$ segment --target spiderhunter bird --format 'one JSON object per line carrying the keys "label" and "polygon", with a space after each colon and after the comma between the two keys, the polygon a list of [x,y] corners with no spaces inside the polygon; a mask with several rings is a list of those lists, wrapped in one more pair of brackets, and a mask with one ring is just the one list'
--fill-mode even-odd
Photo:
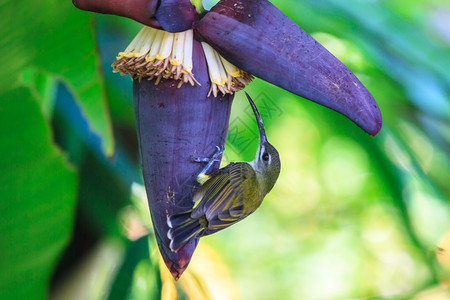
{"label": "spiderhunter bird", "polygon": [[183,213],[170,216],[167,221],[169,226],[168,237],[171,241],[170,248],[175,253],[192,239],[212,234],[228,227],[245,218],[256,210],[261,204],[265,196],[273,187],[280,173],[280,160],[278,152],[267,140],[262,120],[258,111],[250,96],[246,93],[248,99],[255,115],[259,132],[259,146],[254,160],[250,162],[238,162],[232,163],[208,175],[206,174],[223,151],[219,147],[215,155],[210,159],[195,159],[200,162],[207,161],[209,162],[196,178],[201,185],[193,197],[193,201],[198,203],[194,208]]}

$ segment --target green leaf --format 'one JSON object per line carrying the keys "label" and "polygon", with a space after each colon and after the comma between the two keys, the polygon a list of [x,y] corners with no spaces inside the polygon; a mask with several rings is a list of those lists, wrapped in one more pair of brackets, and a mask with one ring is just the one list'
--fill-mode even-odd
{"label": "green leaf", "polygon": [[83,216],[87,217],[91,220],[89,225],[93,231],[98,231],[99,234],[109,236],[120,236],[120,228],[117,220],[117,216],[123,207],[129,203],[129,187],[125,186],[111,170],[90,153],[85,153],[85,158],[79,168],[79,205]]}
{"label": "green leaf", "polygon": [[21,83],[22,73],[30,68],[37,68],[42,72],[56,75],[66,84],[74,95],[95,133],[100,135],[102,139],[102,148],[107,155],[112,155],[114,144],[111,124],[104,91],[104,84],[99,69],[99,62],[91,15],[77,10],[70,1],[41,1],[37,6],[31,3],[11,0],[4,0],[0,6],[0,63],[1,67],[0,72],[0,93]]}
{"label": "green leaf", "polygon": [[[128,243],[127,249],[122,264],[119,269],[117,273],[109,291],[109,294],[107,299],[112,300],[119,299],[125,299],[129,298],[130,292],[132,288],[133,276],[135,272],[136,268],[140,262],[149,260],[149,236],[144,236],[139,239],[135,241]],[[159,291],[153,287],[153,291],[156,295]],[[149,280],[146,277],[145,280]],[[156,300],[159,297],[155,297]]]}
{"label": "green leaf", "polygon": [[76,173],[56,146],[52,143],[50,130],[38,102],[27,88],[17,88],[2,94],[0,105],[0,134],[3,138],[0,144],[0,193],[2,197],[0,204],[1,217],[0,224],[0,299],[44,299],[51,274],[60,255],[69,240],[73,220],[77,182]]}
{"label": "green leaf", "polygon": [[21,80],[24,86],[28,87],[36,99],[40,100],[41,107],[43,112],[46,117],[50,120],[53,114],[53,111],[58,81],[56,77],[42,72],[32,67],[23,71]]}

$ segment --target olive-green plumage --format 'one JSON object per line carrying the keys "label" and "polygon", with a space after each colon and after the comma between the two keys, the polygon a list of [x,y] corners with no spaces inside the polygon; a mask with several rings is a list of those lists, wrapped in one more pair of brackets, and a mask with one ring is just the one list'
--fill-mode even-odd
{"label": "olive-green plumage", "polygon": [[[181,214],[173,215],[168,218],[169,231],[168,236],[171,241],[170,246],[171,250],[175,252],[184,246],[189,240],[211,234],[221,230],[243,219],[255,211],[261,204],[265,196],[273,187],[278,177],[280,170],[280,159],[277,151],[267,140],[261,118],[251,98],[246,94],[254,112],[257,121],[259,133],[259,147],[255,159],[250,162],[242,162],[232,163],[208,175],[209,179],[200,187],[193,197],[193,201],[199,203],[193,209]],[[198,177],[204,176],[211,164],[210,162]],[[222,153],[220,150],[213,159]]]}

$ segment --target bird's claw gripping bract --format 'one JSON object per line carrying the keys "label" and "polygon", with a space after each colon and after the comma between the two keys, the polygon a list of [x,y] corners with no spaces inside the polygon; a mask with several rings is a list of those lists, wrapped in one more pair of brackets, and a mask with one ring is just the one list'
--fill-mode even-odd
{"label": "bird's claw gripping bract", "polygon": [[[136,79],[133,84],[134,106],[145,182],[151,214],[159,247],[166,264],[176,279],[186,268],[196,247],[197,239],[193,239],[175,253],[170,250],[170,240],[167,236],[168,229],[167,216],[185,212],[193,207],[192,198],[198,172],[202,168],[190,158],[192,154],[212,155],[215,145],[223,146],[227,132],[228,121],[233,94],[252,80],[252,74],[296,94],[330,108],[346,116],[371,135],[376,135],[381,127],[381,115],[375,100],[352,72],[316,41],[267,0],[221,0],[209,12],[200,16],[189,0],[133,0],[115,1],[93,0],[72,0],[79,9],[128,17],[150,27],[165,30],[162,36],[172,41],[169,58],[151,60],[142,50],[149,46],[144,38],[140,44],[134,44],[131,58],[125,50],[114,65],[116,71],[130,74]],[[183,50],[183,59],[179,60],[179,45],[186,46],[186,41],[192,37],[192,70]],[[149,36],[151,30],[143,29]],[[163,45],[170,44],[164,39]]]}
{"label": "bird's claw gripping bract", "polygon": [[[217,151],[216,152],[211,158],[199,157],[192,157],[193,161],[201,163],[205,162],[208,163],[207,167],[205,167],[205,170],[208,169],[208,165],[213,162],[218,161],[220,161],[220,156],[223,154],[224,150],[225,149],[218,146],[216,146]],[[207,172],[202,171],[205,173]]]}

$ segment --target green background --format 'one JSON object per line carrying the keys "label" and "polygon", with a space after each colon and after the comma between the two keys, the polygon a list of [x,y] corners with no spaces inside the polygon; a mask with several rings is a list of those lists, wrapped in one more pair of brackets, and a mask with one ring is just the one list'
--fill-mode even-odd
{"label": "green background", "polygon": [[[203,239],[184,278],[175,284],[160,265],[142,185],[131,97],[131,79],[112,73],[110,65],[140,29],[140,25],[131,20],[79,11],[68,1],[47,0],[36,2],[1,0],[0,9],[0,299],[210,299],[435,299],[436,295],[449,300],[450,248],[444,248],[438,262],[436,248],[450,229],[450,22],[450,6],[447,1],[403,0],[362,1],[354,0],[280,0],[272,2],[348,66],[375,96],[383,116],[383,129],[377,137],[370,137],[348,120],[334,112],[257,79],[245,90],[256,100],[266,125],[268,138],[279,150],[283,169],[277,184],[255,215],[223,232]],[[252,160],[257,146],[256,126],[243,93],[238,93],[234,101],[224,159],[228,161]]]}

